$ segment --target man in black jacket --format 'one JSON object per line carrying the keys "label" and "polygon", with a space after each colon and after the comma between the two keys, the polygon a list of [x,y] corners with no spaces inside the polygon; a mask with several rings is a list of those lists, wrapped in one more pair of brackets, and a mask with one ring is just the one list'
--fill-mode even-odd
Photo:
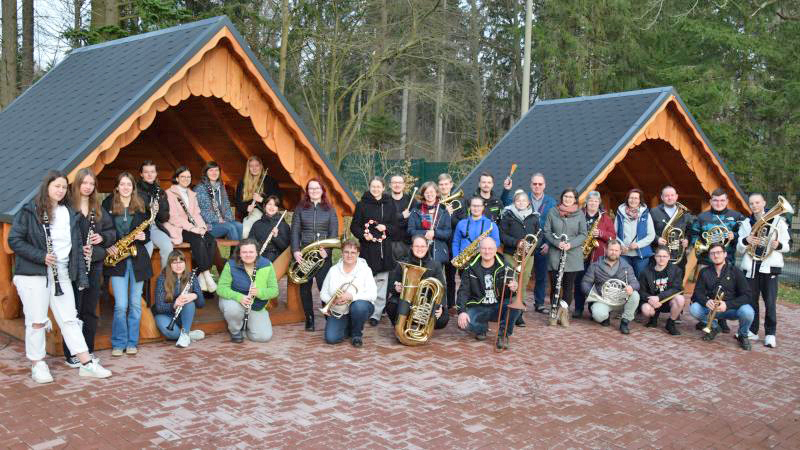
{"label": "man in black jacket", "polygon": [[390,199],[395,208],[397,224],[395,233],[389,236],[395,260],[400,260],[406,258],[409,254],[410,236],[407,231],[408,219],[411,210],[415,207],[416,201],[413,201],[410,194],[405,194],[406,183],[403,175],[393,175],[390,179]]}
{"label": "man in black jacket", "polygon": [[[444,267],[446,280],[446,284],[447,308],[454,308],[456,304],[455,298],[456,296],[455,279],[455,275],[457,271],[449,261],[444,263]],[[453,181],[451,175],[447,173],[441,173],[438,178],[438,186],[441,198],[446,198],[452,195]],[[460,220],[466,218],[466,209],[464,205],[465,200],[462,198],[461,202],[462,204],[460,208],[455,211],[449,204],[446,208],[451,217],[451,227],[454,235],[455,228]],[[448,244],[448,248],[452,248],[452,238]]]}
{"label": "man in black jacket", "polygon": [[148,218],[150,214],[150,203],[153,197],[159,195],[158,200],[159,208],[155,221],[150,227],[150,241],[145,246],[151,256],[153,252],[153,244],[160,250],[161,268],[166,267],[168,255],[172,252],[173,246],[169,234],[162,224],[168,221],[170,216],[169,205],[166,193],[159,186],[157,174],[157,168],[154,162],[150,160],[145,160],[140,167],[140,179],[137,183],[137,190],[144,201],[146,206],[146,214]]}
{"label": "man in black jacket", "polygon": [[[461,278],[461,283],[458,293],[458,326],[475,334],[475,338],[480,341],[485,340],[489,321],[492,317],[497,317],[499,305],[502,301],[502,315],[499,321],[498,339],[496,344],[498,349],[508,348],[508,340],[502,337],[512,335],[515,322],[522,310],[507,307],[517,289],[516,274],[511,268],[507,267],[497,255],[497,248],[493,239],[482,239],[480,245],[480,257],[475,259],[464,271]],[[507,321],[508,325],[507,333],[503,333]],[[506,322],[507,314],[511,315]]]}
{"label": "man in black jacket", "polygon": [[[685,298],[681,293],[683,289],[682,285],[683,271],[676,265],[670,263],[670,250],[665,246],[657,246],[654,255],[655,263],[645,268],[639,277],[641,310],[645,317],[651,317],[645,327],[657,327],[658,315],[662,312],[670,313],[670,317],[666,323],[666,330],[672,335],[680,335],[675,322],[683,309]],[[672,297],[669,301],[665,299]]]}
{"label": "man in black jacket", "polygon": [[[411,241],[411,254],[399,261],[424,267],[428,270],[423,274],[422,279],[432,277],[438,279],[444,286],[445,280],[441,265],[428,256],[428,244],[426,239],[421,235],[415,235]],[[389,275],[389,292],[386,305],[386,312],[393,326],[396,324],[399,303],[403,301],[400,297],[402,290],[403,267],[399,263]],[[436,319],[434,329],[441,329],[445,327],[449,320],[449,314],[446,308],[440,303],[439,307],[434,311]]]}
{"label": "man in black jacket", "polygon": [[[670,221],[678,212],[678,205],[677,207],[678,195],[676,189],[670,185],[665,185],[661,191],[661,197],[662,203],[650,210],[657,238],[651,243],[654,250],[659,246],[668,246],[667,241],[661,237],[666,226]],[[679,266],[681,273],[685,273],[685,268],[687,260],[686,250],[689,243],[689,227],[693,220],[693,216],[687,212],[678,218],[671,226],[684,232],[679,244],[684,250],[683,257],[678,261],[672,264]]]}
{"label": "man in black jacket", "polygon": [[480,174],[478,188],[475,193],[483,199],[485,204],[484,215],[496,224],[503,208],[503,204],[500,199],[501,198],[496,197],[493,191],[494,183],[494,178],[492,174],[488,172],[483,172]]}
{"label": "man in black jacket", "polygon": [[[716,319],[731,319],[739,321],[739,329],[737,336],[740,346],[745,350],[751,350],[751,345],[747,335],[754,318],[754,309],[751,304],[750,287],[742,271],[726,261],[727,253],[721,244],[712,244],[708,252],[712,265],[701,270],[692,298],[690,312],[699,322],[697,328],[701,329],[706,325],[710,310],[716,306]],[[720,330],[717,324],[713,322],[711,332],[704,335],[703,339],[707,341],[713,340]],[[724,295],[723,299],[717,306],[715,300],[718,290]]]}

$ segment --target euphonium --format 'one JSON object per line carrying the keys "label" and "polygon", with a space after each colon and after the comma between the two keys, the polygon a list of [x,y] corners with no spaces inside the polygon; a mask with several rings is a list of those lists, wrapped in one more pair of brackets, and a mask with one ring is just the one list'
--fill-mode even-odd
{"label": "euphonium", "polygon": [[458,269],[463,269],[478,253],[480,241],[488,236],[494,225],[490,225],[490,227],[480,235],[468,246],[461,251],[459,255],[455,256],[451,261],[451,264]]}
{"label": "euphonium", "polygon": [[114,266],[129,256],[137,256],[137,249],[134,243],[137,234],[148,228],[154,221],[159,208],[159,204],[155,198],[150,205],[151,214],[149,219],[143,222],[129,233],[114,244],[117,249],[117,253],[114,255],[108,254],[104,260],[104,265],[110,267]]}
{"label": "euphonium", "polygon": [[683,259],[685,251],[680,241],[685,237],[683,230],[674,226],[681,217],[688,212],[688,208],[676,201],[676,211],[672,218],[667,222],[660,237],[667,241],[667,246],[670,253],[670,262],[675,265]]}
{"label": "euphonium", "polygon": [[695,252],[698,257],[703,253],[707,252],[712,244],[719,243],[725,247],[729,244],[730,240],[728,237],[729,230],[723,221],[718,216],[714,216],[720,221],[721,225],[713,227],[709,230],[702,233],[702,240],[698,239],[695,243],[694,248]]}
{"label": "euphonium", "polygon": [[459,190],[459,191],[445,198],[441,199],[440,203],[445,204],[443,205],[448,206],[454,211],[460,209],[462,206],[461,200],[464,196],[464,190]]}
{"label": "euphonium", "polygon": [[321,239],[304,247],[301,251],[301,255],[302,261],[299,263],[292,258],[287,275],[290,281],[296,284],[303,284],[313,277],[316,272],[320,270],[325,260],[320,254],[320,250],[324,248],[339,248],[341,245],[341,240],[337,238]]}
{"label": "euphonium", "polygon": [[583,258],[587,260],[591,254],[599,245],[598,239],[592,235],[596,229],[598,229],[599,225],[603,212],[600,212],[597,218],[592,225],[587,234],[587,238],[584,242],[582,248],[583,254]]}
{"label": "euphonium", "polygon": [[338,299],[341,295],[345,293],[348,288],[351,287],[355,290],[354,294],[358,292],[358,288],[353,283],[353,279],[341,285],[334,293],[331,297],[330,301],[328,301],[320,311],[325,317],[329,315],[335,318],[340,318],[349,312],[349,308],[352,301],[342,304],[335,305],[334,300]]}
{"label": "euphonium", "polygon": [[444,287],[440,281],[433,277],[421,279],[427,268],[408,263],[398,262],[403,267],[402,288],[401,298],[398,305],[398,315],[395,327],[395,333],[399,342],[405,345],[414,346],[425,344],[432,335],[436,319],[434,313],[440,304],[444,291]]}
{"label": "euphonium", "polygon": [[759,240],[754,244],[749,244],[746,251],[754,261],[763,261],[769,257],[773,250],[770,241],[774,240],[777,232],[777,227],[774,227],[769,223],[772,219],[785,213],[791,214],[795,213],[790,203],[783,197],[779,195],[777,204],[760,218],[756,222],[752,227],[750,235],[755,237]]}

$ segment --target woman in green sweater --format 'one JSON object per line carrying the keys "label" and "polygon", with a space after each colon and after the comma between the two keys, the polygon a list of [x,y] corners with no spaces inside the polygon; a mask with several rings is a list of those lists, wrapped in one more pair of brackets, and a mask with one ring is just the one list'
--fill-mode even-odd
{"label": "woman in green sweater", "polygon": [[225,266],[219,278],[217,293],[219,297],[219,306],[227,323],[232,342],[242,343],[244,339],[243,323],[247,311],[247,338],[256,342],[268,342],[272,336],[272,328],[267,307],[270,300],[278,297],[278,284],[273,266],[268,259],[258,256],[257,242],[253,239],[243,239],[233,257]]}

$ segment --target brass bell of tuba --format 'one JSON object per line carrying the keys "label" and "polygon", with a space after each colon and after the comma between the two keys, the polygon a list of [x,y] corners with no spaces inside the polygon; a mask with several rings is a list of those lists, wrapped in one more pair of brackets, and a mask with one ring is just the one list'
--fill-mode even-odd
{"label": "brass bell of tuba", "polygon": [[401,298],[398,303],[398,315],[395,330],[396,337],[400,343],[410,346],[426,344],[432,335],[436,319],[434,313],[440,304],[444,293],[444,287],[440,281],[433,277],[421,279],[427,268],[408,263],[398,262],[403,269]]}
{"label": "brass bell of tuba", "polygon": [[777,237],[777,227],[773,227],[769,222],[774,218],[783,214],[793,214],[794,210],[790,203],[783,197],[779,195],[777,204],[767,212],[753,225],[750,235],[756,237],[758,240],[756,244],[749,244],[747,247],[747,252],[754,261],[763,261],[769,257],[774,250],[769,243]]}
{"label": "brass bell of tuba", "polygon": [[303,284],[312,278],[323,266],[325,259],[320,255],[320,250],[324,248],[340,248],[342,240],[334,238],[320,240],[307,245],[301,251],[301,255],[302,261],[299,263],[292,258],[287,275],[290,281],[296,284]]}

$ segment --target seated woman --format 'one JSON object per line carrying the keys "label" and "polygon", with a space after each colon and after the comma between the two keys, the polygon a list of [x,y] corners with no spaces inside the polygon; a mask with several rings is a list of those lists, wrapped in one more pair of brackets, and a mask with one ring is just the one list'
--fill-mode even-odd
{"label": "seated woman", "polygon": [[[168,256],[167,264],[157,279],[153,309],[154,317],[157,327],[167,340],[177,340],[176,346],[186,348],[191,342],[203,339],[205,335],[202,330],[191,330],[196,309],[204,306],[204,298],[197,277],[192,278],[192,284],[187,290],[187,284],[191,277],[191,273],[186,270],[186,264],[183,254],[180,250],[174,250]],[[175,323],[178,326],[169,331],[168,327],[174,316],[178,307],[182,307]]]}
{"label": "seated woman", "polygon": [[[445,279],[441,264],[433,260],[428,254],[428,243],[423,235],[414,235],[411,241],[411,255],[398,261],[424,267],[428,270],[423,274],[422,279],[433,277],[437,279],[445,286]],[[402,282],[403,268],[399,263],[389,275],[388,287],[390,286],[388,299],[386,306],[386,311],[393,326],[396,324],[398,306],[402,289]],[[446,326],[449,320],[449,314],[446,307],[445,309],[441,303],[435,311],[436,321],[434,327],[436,329],[441,329]],[[446,291],[442,297],[446,300]]]}
{"label": "seated woman", "polygon": [[[123,350],[129,355],[137,354],[140,324],[142,311],[141,306],[144,281],[152,277],[151,260],[145,246],[149,241],[150,226],[135,234],[132,245],[136,250],[135,256],[132,250],[130,256],[121,260],[111,267],[106,267],[104,273],[110,277],[114,298],[114,310],[111,341],[112,347],[112,356],[122,356]],[[148,220],[143,199],[139,196],[133,176],[127,172],[123,172],[117,176],[117,181],[114,191],[101,203],[106,212],[111,217],[116,233],[114,244],[107,248],[108,255],[116,255],[124,249],[118,247],[118,241],[126,237]]]}
{"label": "seated woman", "polygon": [[274,195],[270,195],[267,199],[264,207],[265,213],[258,221],[253,224],[250,237],[254,238],[258,243],[259,251],[270,234],[273,236],[262,255],[272,262],[289,246],[291,238],[290,233],[290,228],[285,218],[278,224],[281,214],[279,213],[280,205],[280,199]]}
{"label": "seated woman", "polygon": [[224,238],[239,241],[242,237],[242,223],[235,221],[224,184],[220,180],[221,169],[215,161],[209,161],[203,169],[200,183],[196,185],[193,189],[197,196],[201,217],[210,227],[209,233],[216,238]]}
{"label": "seated woman", "polygon": [[259,156],[253,155],[247,160],[244,178],[238,183],[235,193],[235,206],[237,210],[237,214],[243,218],[243,232],[242,237],[248,237],[252,224],[258,220],[262,215],[264,201],[267,196],[274,195],[280,198],[280,191],[277,183],[268,173],[268,172]]}
{"label": "seated woman", "polygon": [[342,259],[328,271],[320,291],[320,300],[326,305],[331,302],[329,314],[326,318],[326,322],[324,334],[325,342],[329,344],[336,344],[343,341],[348,335],[352,337],[351,344],[355,347],[360,347],[364,344],[362,338],[364,324],[374,311],[374,304],[377,294],[377,287],[373,277],[372,271],[364,259],[359,258],[360,248],[359,240],[349,239],[342,244]]}
{"label": "seated woman", "polygon": [[220,276],[218,289],[219,305],[227,324],[233,342],[240,343],[244,341],[243,330],[246,311],[249,307],[247,326],[247,338],[256,342],[268,342],[272,336],[272,328],[267,307],[270,300],[278,297],[278,284],[274,269],[270,261],[266,258],[258,256],[257,242],[253,239],[248,238],[241,241],[234,255],[226,264]]}
{"label": "seated woman", "polygon": [[170,212],[169,220],[164,224],[169,233],[173,245],[177,246],[185,241],[190,243],[193,265],[198,271],[198,279],[202,290],[208,292],[215,292],[217,287],[209,270],[212,264],[216,250],[216,241],[209,231],[205,221],[201,216],[196,194],[189,187],[191,183],[191,174],[187,166],[181,166],[176,170],[172,180],[174,184],[166,191],[168,199]]}

